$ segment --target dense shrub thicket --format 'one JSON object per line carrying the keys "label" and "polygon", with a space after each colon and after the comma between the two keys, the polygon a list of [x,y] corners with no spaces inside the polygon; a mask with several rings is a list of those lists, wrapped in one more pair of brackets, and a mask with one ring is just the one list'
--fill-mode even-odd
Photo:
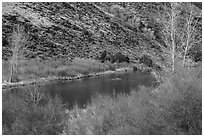
{"label": "dense shrub thicket", "polygon": [[141,63],[151,68],[156,70],[157,71],[162,71],[162,70],[161,66],[158,65],[154,62],[153,61],[150,56],[144,54],[140,59],[139,57],[139,63]]}
{"label": "dense shrub thicket", "polygon": [[124,55],[120,52],[117,52],[117,53],[113,55],[110,53],[106,51],[103,51],[101,54],[100,58],[98,59],[102,61],[100,62],[110,61],[111,63],[120,62],[125,62],[130,63],[130,61],[129,57]]}
{"label": "dense shrub thicket", "polygon": [[93,99],[91,104],[85,110],[75,109],[70,112],[72,119],[67,119],[67,125],[65,128],[65,134],[134,134],[157,134],[155,135],[161,134],[165,135],[174,134],[202,134],[202,95],[201,72],[201,67],[190,71],[186,68],[182,68],[170,77],[168,77],[164,83],[158,88],[154,90],[142,87],[139,91],[134,91],[129,95],[118,95],[114,98],[101,96],[95,99]]}
{"label": "dense shrub thicket", "polygon": [[202,134],[202,70],[200,65],[193,69],[185,68],[184,67],[178,68],[176,72],[167,77],[164,81],[158,88],[154,89],[142,87],[137,91],[132,91],[131,94],[121,94],[113,97],[107,96],[100,96],[93,98],[90,104],[84,109],[78,108],[77,106],[70,110],[66,110],[63,106],[59,98],[55,98],[45,97],[37,88],[23,92],[18,93],[17,95],[11,92],[3,92],[2,117],[3,134],[138,134],[157,134],[163,134],[167,135],[172,134]]}
{"label": "dense shrub thicket", "polygon": [[153,62],[149,56],[145,55],[143,56],[139,59],[140,63],[143,63],[149,67],[153,67]]}
{"label": "dense shrub thicket", "polygon": [[31,135],[42,134],[40,135],[47,134],[58,134],[62,132],[62,129],[63,125],[62,125],[64,117],[63,106],[60,98],[58,97],[52,98],[49,96],[46,97],[43,93],[39,91],[38,87],[33,90],[29,89],[25,91],[21,91],[16,93],[14,92],[7,92],[3,93],[2,100],[2,128],[3,126],[2,132],[3,134],[18,135]]}

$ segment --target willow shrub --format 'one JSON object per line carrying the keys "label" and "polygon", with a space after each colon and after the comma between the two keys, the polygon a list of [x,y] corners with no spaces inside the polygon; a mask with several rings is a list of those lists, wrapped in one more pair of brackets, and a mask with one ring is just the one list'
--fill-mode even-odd
{"label": "willow shrub", "polygon": [[3,134],[18,135],[31,135],[56,134],[60,134],[62,133],[63,125],[63,121],[64,111],[63,106],[61,101],[58,97],[52,98],[50,96],[46,96],[38,91],[37,92],[35,87],[34,91],[28,91],[29,89],[25,91],[20,91],[16,92],[8,91],[2,94],[2,132]]}
{"label": "willow shrub", "polygon": [[92,99],[92,102],[88,105],[86,109],[81,109],[77,108],[70,110],[69,117],[66,122],[64,129],[64,134],[138,134],[146,134],[144,135],[153,134],[157,135],[159,134],[163,134],[167,135],[172,134],[202,134],[202,89],[201,74],[202,70],[201,67],[197,67],[193,69],[181,68],[176,70],[177,71],[166,79],[159,87],[153,90],[149,88],[142,87],[139,91],[134,91],[129,95],[124,94],[122,95],[117,95],[113,98],[109,96],[100,96]]}

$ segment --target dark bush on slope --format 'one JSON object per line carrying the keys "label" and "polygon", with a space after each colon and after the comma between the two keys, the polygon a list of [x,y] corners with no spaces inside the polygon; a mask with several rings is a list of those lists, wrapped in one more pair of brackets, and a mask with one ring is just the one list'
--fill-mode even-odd
{"label": "dark bush on slope", "polygon": [[153,62],[149,56],[145,55],[143,55],[140,59],[140,63],[142,63],[148,66],[149,67],[153,67]]}
{"label": "dark bush on slope", "polygon": [[122,62],[125,62],[130,63],[130,61],[129,57],[124,55],[120,52],[117,52],[117,53],[113,55],[106,51],[104,51],[101,53],[101,57],[98,59],[102,61],[100,62],[111,61],[111,63],[120,62],[118,63]]}

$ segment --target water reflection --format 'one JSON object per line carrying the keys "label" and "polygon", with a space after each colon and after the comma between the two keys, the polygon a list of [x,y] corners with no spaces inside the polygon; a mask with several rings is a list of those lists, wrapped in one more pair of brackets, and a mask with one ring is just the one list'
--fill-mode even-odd
{"label": "water reflection", "polygon": [[[122,73],[118,73],[108,74],[103,76],[97,77],[87,78],[80,80],[68,82],[58,82],[40,86],[39,90],[43,91],[46,94],[51,94],[49,95],[54,96],[58,95],[61,99],[62,98],[63,102],[68,104],[70,108],[77,104],[80,108],[90,102],[91,98],[99,94],[104,95],[111,95],[119,93],[126,93],[128,94],[133,89],[137,90],[139,85],[143,85],[147,87],[152,86],[152,85],[155,80],[150,74],[151,73],[137,72],[120,72]],[[19,94],[20,96],[20,91],[23,90],[29,90],[25,88],[12,89],[11,92],[15,92]],[[31,86],[28,88],[32,88]]]}
{"label": "water reflection", "polygon": [[61,82],[54,84],[44,86],[46,87],[46,91],[51,93],[51,95],[56,95],[56,94],[63,98],[63,100],[67,102],[70,106],[71,108],[74,104],[78,104],[80,107],[86,104],[90,101],[91,97],[97,94],[108,95],[112,95],[114,91],[116,94],[119,93],[128,93],[133,89],[137,90],[139,85],[143,85],[148,87],[152,85],[151,83],[153,83],[154,79],[149,73],[133,72],[125,72],[121,73],[118,73],[105,75],[101,77],[97,77],[84,79],[76,81],[68,82]]}

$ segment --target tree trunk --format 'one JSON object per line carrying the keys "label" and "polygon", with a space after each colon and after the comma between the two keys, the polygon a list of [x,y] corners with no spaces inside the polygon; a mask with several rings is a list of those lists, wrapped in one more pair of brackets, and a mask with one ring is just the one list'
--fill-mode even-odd
{"label": "tree trunk", "polygon": [[174,32],[175,29],[174,26],[175,28],[174,22],[175,24],[175,20],[176,14],[175,16],[176,12],[175,14],[175,8],[177,3],[171,3],[172,11],[172,13],[171,17],[172,15],[171,20],[171,38],[172,52],[172,70],[174,73],[175,67],[175,36],[174,38],[175,34],[175,30]]}
{"label": "tree trunk", "polygon": [[12,57],[10,65],[11,66],[10,71],[10,75],[9,82],[17,82],[19,81],[18,76],[18,67],[19,51],[21,47],[23,47],[26,41],[26,34],[24,32],[24,28],[18,25],[19,26],[14,27],[13,32],[13,34],[11,36],[11,46],[13,47],[12,51],[13,51]]}
{"label": "tree trunk", "polygon": [[185,66],[186,58],[187,53],[189,48],[189,43],[191,35],[192,32],[190,31],[193,31],[191,27],[192,19],[193,19],[192,12],[192,8],[190,8],[191,12],[190,11],[190,16],[187,21],[187,37],[185,45],[184,55],[183,60],[183,66]]}
{"label": "tree trunk", "polygon": [[10,77],[9,82],[11,83],[18,82],[19,81],[18,76],[17,65],[15,62],[11,67]]}

